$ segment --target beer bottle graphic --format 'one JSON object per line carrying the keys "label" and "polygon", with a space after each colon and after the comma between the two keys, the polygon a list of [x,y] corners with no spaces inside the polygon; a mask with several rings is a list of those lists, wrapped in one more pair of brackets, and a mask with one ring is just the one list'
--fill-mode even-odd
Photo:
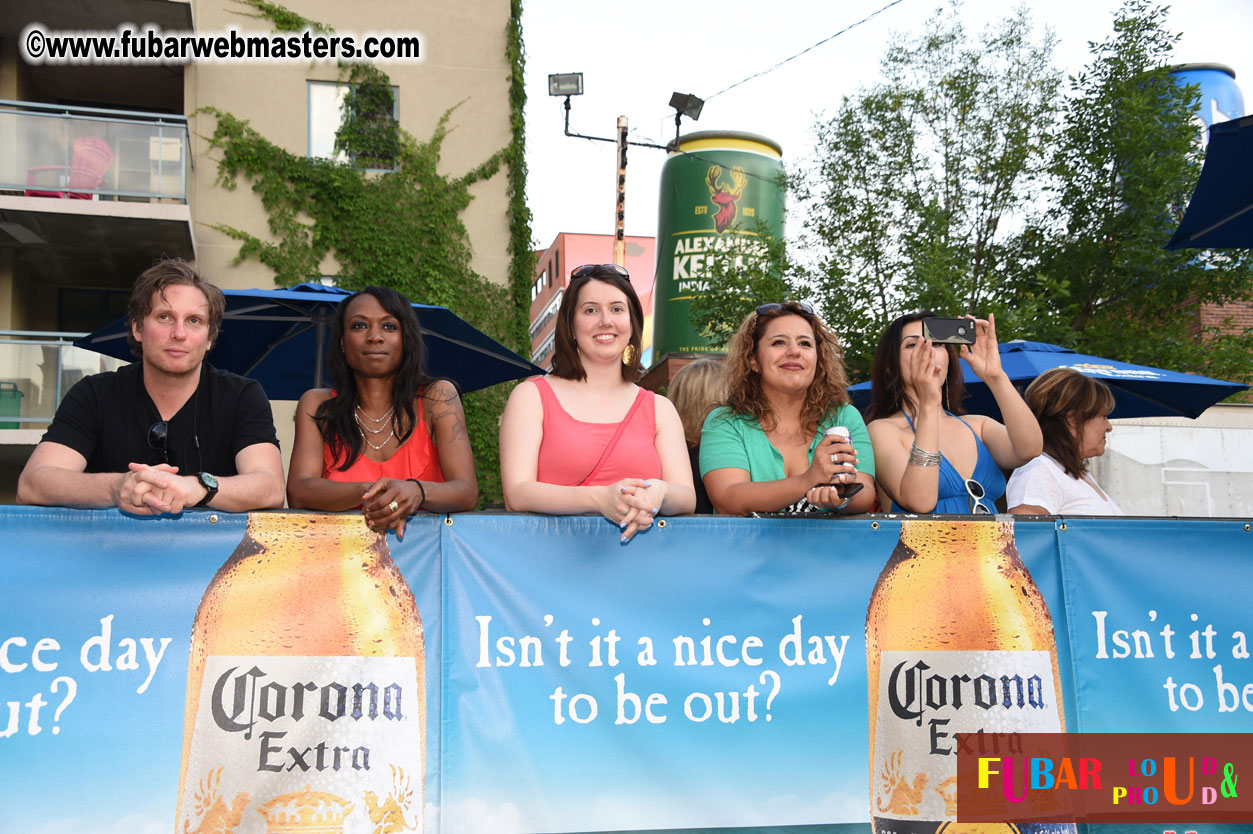
{"label": "beer bottle graphic", "polygon": [[978,521],[903,520],[899,540],[876,584],[867,610],[866,632],[869,715],[871,818],[875,834],[995,834],[999,832],[1074,832],[1073,824],[957,824],[956,771],[957,732],[1065,732],[1060,679],[1051,615],[1016,549],[1012,520],[998,518]]}
{"label": "beer bottle graphic", "polygon": [[319,831],[365,834],[422,830],[425,747],[425,653],[422,623],[413,593],[391,556],[384,537],[366,528],[359,515],[250,513],[244,538],[210,583],[197,610],[191,641],[176,834]]}

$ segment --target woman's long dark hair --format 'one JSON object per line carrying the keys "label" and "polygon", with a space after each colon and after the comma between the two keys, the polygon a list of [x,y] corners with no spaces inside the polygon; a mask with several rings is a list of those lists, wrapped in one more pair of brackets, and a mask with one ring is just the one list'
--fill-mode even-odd
{"label": "woman's long dark hair", "polygon": [[553,376],[579,381],[585,380],[587,376],[577,349],[573,321],[582,288],[594,279],[609,284],[622,292],[626,296],[632,329],[629,344],[633,350],[631,362],[622,364],[622,377],[625,381],[635,383],[642,374],[641,364],[642,354],[641,346],[644,317],[642,306],[629,278],[599,267],[571,280],[565,290],[556,319],[554,342],[555,346],[551,372]]}
{"label": "woman's long dark hair", "polygon": [[[866,422],[889,417],[904,409],[907,399],[901,372],[901,345],[903,328],[907,325],[936,315],[928,310],[900,316],[887,327],[878,344],[873,361],[871,399]],[[949,353],[947,377],[944,385],[943,408],[955,415],[961,415],[966,413],[962,404],[965,394],[963,375],[959,360],[959,349],[953,345],[937,345]]]}
{"label": "woman's long dark hair", "polygon": [[362,453],[363,438],[354,416],[359,400],[355,375],[349,366],[342,346],[348,307],[353,300],[364,294],[372,295],[390,316],[399,321],[402,337],[402,353],[401,362],[392,379],[392,404],[398,428],[399,443],[403,444],[413,432],[416,420],[414,405],[415,398],[434,380],[426,371],[426,355],[419,322],[408,298],[391,288],[369,286],[339,303],[332,323],[328,366],[336,395],[322,402],[317,409],[314,419],[335,461],[342,461],[339,470],[344,471],[351,467]]}

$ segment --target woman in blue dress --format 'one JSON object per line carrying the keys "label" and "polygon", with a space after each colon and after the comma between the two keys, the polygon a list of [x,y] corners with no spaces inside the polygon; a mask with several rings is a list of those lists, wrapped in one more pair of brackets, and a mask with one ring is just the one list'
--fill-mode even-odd
{"label": "woman in blue dress", "polygon": [[[996,337],[994,316],[976,320],[975,346],[936,345],[922,335],[922,320],[934,314],[922,312],[899,317],[887,329],[877,346],[872,373],[872,391],[868,427],[876,462],[876,475],[882,503],[896,512],[933,513],[995,513],[995,501],[1004,494],[1006,482],[1001,469],[1011,470],[1038,456],[1042,450],[1042,434],[1035,418],[1002,369]],[[964,392],[959,358],[967,361],[976,375],[988,386],[1002,413],[1004,424],[986,416],[965,415],[960,403]]]}

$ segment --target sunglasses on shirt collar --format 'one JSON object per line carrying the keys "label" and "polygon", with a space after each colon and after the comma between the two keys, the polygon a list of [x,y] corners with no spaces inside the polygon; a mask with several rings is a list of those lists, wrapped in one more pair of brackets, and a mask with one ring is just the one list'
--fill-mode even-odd
{"label": "sunglasses on shirt collar", "polygon": [[169,425],[168,421],[159,421],[150,426],[148,437],[148,444],[150,448],[160,453],[163,462],[169,464],[169,459],[167,447],[168,441],[168,433]]}
{"label": "sunglasses on shirt collar", "polygon": [[993,512],[982,500],[986,494],[984,489],[980,483],[972,479],[965,480],[965,486],[971,501],[971,513],[976,515],[983,514],[993,514]]}

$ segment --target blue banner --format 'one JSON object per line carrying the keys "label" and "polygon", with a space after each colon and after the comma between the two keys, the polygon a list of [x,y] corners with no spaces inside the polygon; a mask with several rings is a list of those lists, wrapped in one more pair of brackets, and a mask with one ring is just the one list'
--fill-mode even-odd
{"label": "blue banner", "polygon": [[[866,614],[872,591],[901,534],[898,517],[766,519],[668,518],[624,546],[604,519],[477,514],[414,518],[402,543],[391,536],[372,566],[343,541],[362,534],[359,515],[185,513],[181,518],[135,519],[119,513],[4,507],[0,622],[0,832],[146,832],[263,831],[278,807],[338,768],[375,781],[340,790],[342,831],[565,832],[858,826],[869,821]],[[1244,521],[1064,519],[1016,523],[1016,545],[1053,615],[1067,729],[1089,732],[1253,732],[1253,670],[1246,643],[1253,535]],[[391,559],[413,596],[425,649],[371,648],[392,627],[375,622],[404,589],[387,585]],[[196,773],[192,726],[198,719],[244,751],[248,789],[233,787],[231,766]],[[417,678],[402,686],[370,664],[336,678],[337,655],[421,656]],[[256,520],[296,530],[297,551],[276,582],[256,577],[277,564]],[[343,619],[360,649],[311,648],[309,631],[333,631]],[[327,673],[284,677],[284,655],[325,655]],[[297,566],[337,546],[340,560],[315,583]],[[385,747],[412,736],[425,749],[402,764]],[[927,588],[918,605],[961,604],[953,588]],[[361,594],[380,601],[344,615],[323,605]],[[348,741],[295,741],[301,728],[324,726]],[[294,615],[303,625],[288,635],[281,624]],[[977,522],[937,518],[936,529]],[[424,712],[415,709],[412,692],[425,689]],[[233,641],[221,635],[228,608]],[[254,647],[273,631],[273,649]]]}

